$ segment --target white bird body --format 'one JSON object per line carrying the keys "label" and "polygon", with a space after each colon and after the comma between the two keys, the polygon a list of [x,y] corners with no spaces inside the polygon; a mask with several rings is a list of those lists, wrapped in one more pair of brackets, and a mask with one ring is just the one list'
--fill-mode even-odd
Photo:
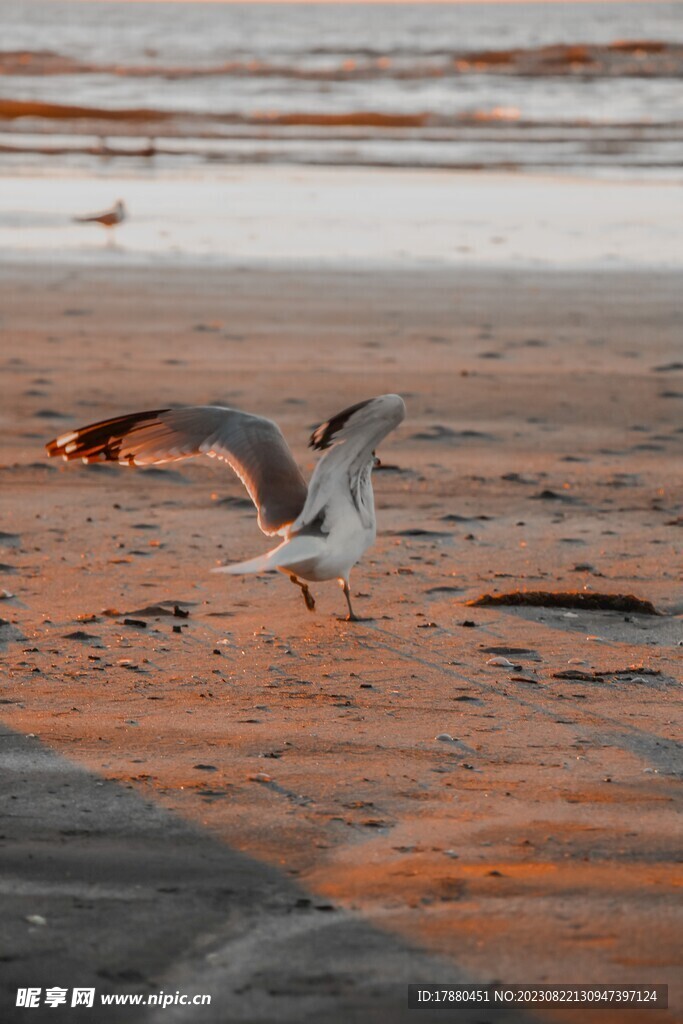
{"label": "white bird body", "polygon": [[125,206],[122,200],[117,200],[112,208],[106,211],[90,215],[80,216],[74,218],[77,222],[84,223],[94,222],[102,225],[107,228],[112,228],[121,223],[126,219],[127,214]]}
{"label": "white bird body", "polygon": [[385,395],[351,406],[317,428],[311,436],[310,446],[324,452],[307,487],[277,426],[269,420],[217,406],[159,410],[120,417],[68,433],[47,445],[48,454],[91,461],[103,458],[133,465],[157,464],[203,454],[227,460],[244,483],[259,512],[259,524],[264,533],[284,537],[277,547],[255,558],[217,568],[214,572],[245,574],[280,570],[302,589],[308,609],[313,610],[315,602],[303,580],[316,582],[337,579],[343,586],[351,619],[356,619],[350,603],[349,572],[376,538],[376,521],[371,475],[376,460],[374,448],[405,416],[405,403],[398,395]]}
{"label": "white bird body", "polygon": [[351,569],[374,542],[376,537],[374,515],[372,527],[365,526],[352,502],[341,496],[333,506],[333,515],[326,520],[330,527],[329,532],[321,536],[289,529],[286,538],[280,545],[263,555],[248,561],[217,568],[214,572],[223,572],[237,575],[285,568],[299,577],[313,582],[317,582],[348,577]]}

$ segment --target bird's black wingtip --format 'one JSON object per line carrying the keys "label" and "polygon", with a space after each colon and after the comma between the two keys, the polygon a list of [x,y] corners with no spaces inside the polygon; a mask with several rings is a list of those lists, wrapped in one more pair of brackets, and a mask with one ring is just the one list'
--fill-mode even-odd
{"label": "bird's black wingtip", "polygon": [[155,420],[170,410],[162,409],[130,414],[103,421],[65,433],[45,445],[48,457],[56,457],[60,456],[68,461],[79,459],[86,461],[119,461],[121,446],[127,435],[137,427]]}
{"label": "bird's black wingtip", "polygon": [[369,399],[353,405],[343,410],[316,428],[311,435],[309,441],[309,447],[315,450],[324,450],[330,447],[334,441],[337,434],[341,431],[352,415],[371,403],[375,399]]}

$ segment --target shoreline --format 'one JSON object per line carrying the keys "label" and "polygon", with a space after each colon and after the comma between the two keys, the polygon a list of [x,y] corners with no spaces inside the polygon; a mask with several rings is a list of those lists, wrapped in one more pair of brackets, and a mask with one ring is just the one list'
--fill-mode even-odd
{"label": "shoreline", "polygon": [[[91,174],[63,169],[60,174],[6,171],[0,201],[0,251],[7,262],[40,258],[75,264],[95,261],[102,266],[147,265],[163,260],[169,264],[231,266],[292,263],[334,266],[506,266],[576,268],[679,269],[683,263],[677,228],[678,208],[683,214],[683,189],[677,180],[655,181],[491,173],[479,174],[433,170],[248,166],[242,165],[209,170]],[[109,206],[117,196],[125,200],[131,215],[110,240],[98,226],[73,224],[73,216]],[[42,183],[50,181],[49,202]]]}

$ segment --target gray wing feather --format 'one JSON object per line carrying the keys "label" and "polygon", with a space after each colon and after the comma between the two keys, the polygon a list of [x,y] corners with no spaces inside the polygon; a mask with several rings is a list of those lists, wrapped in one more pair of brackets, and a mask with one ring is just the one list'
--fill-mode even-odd
{"label": "gray wing feather", "polygon": [[308,494],[303,510],[293,526],[293,530],[299,530],[317,518],[329,500],[335,488],[344,478],[352,492],[362,473],[373,460],[375,447],[405,418],[405,404],[399,395],[388,394],[360,403],[347,409],[316,429],[311,438],[311,447],[327,449],[316,466],[308,487]]}
{"label": "gray wing feather", "polygon": [[48,454],[89,461],[104,459],[141,466],[171,462],[203,454],[227,462],[243,482],[258,511],[259,524],[264,533],[275,534],[298,517],[306,501],[307,486],[279,428],[270,420],[225,407],[204,406],[150,411],[120,417],[67,433],[47,446]]}

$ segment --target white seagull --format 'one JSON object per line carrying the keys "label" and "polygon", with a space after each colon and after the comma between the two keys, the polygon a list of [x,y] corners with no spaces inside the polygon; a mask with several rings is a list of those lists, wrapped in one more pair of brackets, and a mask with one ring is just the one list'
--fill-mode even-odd
{"label": "white seagull", "polygon": [[243,482],[258,511],[259,526],[266,535],[284,537],[279,546],[251,560],[220,567],[213,571],[240,574],[279,570],[301,589],[308,609],[312,611],[316,605],[306,582],[337,579],[343,588],[348,607],[348,621],[358,621],[350,601],[349,572],[377,536],[371,473],[376,462],[375,447],[405,418],[405,404],[399,395],[387,394],[352,405],[315,429],[308,446],[325,452],[315,468],[308,487],[277,424],[267,419],[222,406],[198,406],[140,412],[104,421],[66,433],[46,445],[48,455],[90,462],[104,460],[139,466],[156,465],[204,454],[227,462]]}
{"label": "white seagull", "polygon": [[121,223],[126,219],[127,213],[125,206],[122,200],[117,200],[111,209],[100,213],[82,216],[78,216],[73,219],[77,222],[82,223],[96,222],[107,228],[112,228]]}

